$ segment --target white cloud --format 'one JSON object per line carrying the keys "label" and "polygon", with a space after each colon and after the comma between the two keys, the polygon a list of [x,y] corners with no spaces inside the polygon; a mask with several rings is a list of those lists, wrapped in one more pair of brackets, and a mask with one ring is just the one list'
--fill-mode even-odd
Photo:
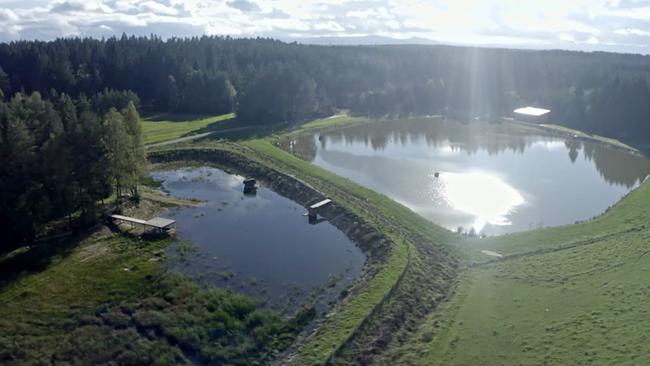
{"label": "white cloud", "polygon": [[627,28],[623,29],[618,29],[614,31],[615,34],[627,36],[631,35],[640,36],[650,36],[650,31],[632,28]]}
{"label": "white cloud", "polygon": [[125,33],[147,34],[154,32],[164,37],[197,35],[205,33],[244,36],[262,36],[307,38],[325,36],[367,36],[380,35],[403,39],[415,37],[455,43],[531,47],[570,47],[586,49],[601,49],[645,52],[645,46],[620,43],[625,36],[650,37],[650,8],[646,2],[631,0],[352,0],[95,0],[0,0],[0,41],[27,38],[51,39],[62,36],[79,34],[100,36]]}
{"label": "white cloud", "polygon": [[561,33],[563,34],[560,34],[559,38],[561,41],[570,42],[574,42],[577,40],[572,35],[565,33]]}
{"label": "white cloud", "polygon": [[340,32],[345,30],[345,28],[338,23],[333,21],[329,21],[325,23],[318,23],[314,25],[314,29],[319,30],[324,30],[334,32]]}
{"label": "white cloud", "polygon": [[600,43],[600,42],[599,38],[595,37],[596,36],[592,36],[588,38],[587,43],[592,45],[596,45]]}
{"label": "white cloud", "polygon": [[19,19],[18,16],[12,11],[13,10],[0,8],[0,21],[16,21]]}
{"label": "white cloud", "polygon": [[260,11],[261,9],[258,4],[252,1],[248,0],[230,0],[232,1],[228,1],[228,5],[245,13],[250,12]]}
{"label": "white cloud", "polygon": [[612,11],[611,15],[623,18],[635,19],[640,20],[646,21],[650,20],[650,7],[647,6],[643,7],[636,7],[624,9],[619,9]]}
{"label": "white cloud", "polygon": [[155,14],[174,15],[178,14],[178,11],[176,9],[154,1],[147,1],[141,4],[140,4],[138,8],[144,11],[154,12]]}
{"label": "white cloud", "polygon": [[345,12],[348,17],[363,19],[392,19],[393,15],[389,13],[385,7],[380,7],[376,9],[374,8],[370,8],[362,10],[356,10]]}

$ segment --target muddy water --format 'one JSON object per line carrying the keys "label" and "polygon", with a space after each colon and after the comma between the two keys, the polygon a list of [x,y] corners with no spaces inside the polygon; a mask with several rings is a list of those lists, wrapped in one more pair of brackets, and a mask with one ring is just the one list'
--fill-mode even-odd
{"label": "muddy water", "polygon": [[264,300],[272,307],[280,310],[291,311],[306,300],[316,303],[320,309],[326,308],[328,303],[336,299],[342,290],[361,274],[365,259],[362,251],[340,231],[326,221],[310,226],[302,206],[262,186],[254,196],[243,194],[243,177],[227,174],[220,170],[208,167],[157,171],[152,174],[154,178],[163,182],[163,188],[173,196],[199,199],[205,201],[200,207],[186,208],[173,208],[165,215],[177,221],[177,243],[168,249],[173,269],[198,277],[201,281],[242,291]]}
{"label": "muddy water", "polygon": [[572,223],[598,215],[637,185],[650,173],[650,161],[631,154],[593,143],[527,133],[513,124],[497,125],[479,122],[465,124],[433,118],[429,119],[376,123],[307,136],[285,142],[285,148],[297,155],[326,169],[389,196],[434,222],[454,231],[458,229],[493,235]]}

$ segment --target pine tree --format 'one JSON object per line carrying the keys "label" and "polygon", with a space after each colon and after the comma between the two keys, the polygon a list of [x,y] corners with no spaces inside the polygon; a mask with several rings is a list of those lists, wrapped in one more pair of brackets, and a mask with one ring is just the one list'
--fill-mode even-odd
{"label": "pine tree", "polygon": [[146,156],[143,142],[142,129],[139,116],[134,104],[130,102],[126,109],[122,112],[124,119],[126,130],[129,136],[130,150],[131,150],[128,156],[129,162],[127,169],[127,173],[130,177],[129,181],[132,182],[130,186],[131,192],[134,197],[138,197],[137,183],[141,177],[145,174],[146,160]]}
{"label": "pine tree", "polygon": [[124,116],[113,107],[103,116],[103,122],[105,131],[104,138],[104,144],[109,165],[108,168],[115,185],[115,189],[118,203],[120,202],[122,196],[123,188],[129,187],[133,184],[130,170],[131,157],[133,153],[131,141],[124,119]]}

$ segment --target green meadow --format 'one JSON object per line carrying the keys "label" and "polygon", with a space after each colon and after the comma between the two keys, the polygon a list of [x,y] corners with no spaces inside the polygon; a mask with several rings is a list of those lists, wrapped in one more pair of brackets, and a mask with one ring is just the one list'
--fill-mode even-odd
{"label": "green meadow", "polygon": [[[650,363],[650,303],[646,300],[650,294],[650,184],[644,183],[599,217],[577,224],[482,239],[460,237],[432,223],[389,198],[322,169],[281,149],[282,141],[304,133],[359,123],[373,123],[367,119],[343,115],[282,130],[234,141],[214,140],[181,143],[152,149],[151,153],[188,150],[226,151],[298,179],[325,194],[391,239],[392,247],[364,282],[330,312],[311,335],[301,335],[285,362],[293,365],[353,364],[363,352],[373,364],[450,365],[565,365],[582,364],[605,365],[642,365]],[[186,364],[188,353],[206,360],[222,360],[237,349],[213,347],[209,324],[203,324],[211,315],[200,309],[230,299],[257,314],[249,300],[230,294],[212,292],[208,294],[185,282],[170,282],[157,264],[167,241],[148,242],[116,234],[71,244],[68,250],[46,256],[49,261],[22,273],[0,290],[0,323],[10,336],[0,334],[0,359],[39,362],[50,356],[88,360],[89,355],[77,355],[73,349],[88,346],[75,341],[69,334],[94,337],[121,350],[123,360],[149,361],[164,364]],[[233,114],[193,120],[146,120],[143,124],[147,143],[167,141],[214,128],[233,118]],[[269,340],[240,351],[242,364],[256,357],[271,357],[267,350],[285,349],[297,331],[299,317],[293,320],[259,313],[265,327],[259,329],[281,335]],[[0,259],[0,264],[6,268],[18,267],[43,255],[29,251]],[[148,358],[142,352],[128,353],[129,346],[118,339],[137,343],[140,351],[158,353],[158,358]],[[157,336],[144,337],[130,331],[144,324]],[[166,298],[179,292],[190,297],[190,303],[179,303]],[[103,346],[96,350],[97,362],[110,358]],[[175,346],[179,343],[196,347],[190,353]],[[237,329],[247,329],[248,323],[230,324]],[[177,317],[179,311],[192,308],[186,317]],[[181,331],[177,324],[186,324],[189,332]]]}
{"label": "green meadow", "polygon": [[144,140],[144,144],[152,144],[176,139],[198,133],[205,129],[217,127],[217,123],[222,123],[235,117],[234,113],[215,116],[172,115],[167,114],[150,116],[142,120],[142,125]]}
{"label": "green meadow", "polygon": [[[404,363],[427,365],[541,365],[644,365],[650,363],[650,346],[648,342],[650,323],[648,297],[650,293],[650,230],[648,219],[650,215],[650,185],[645,183],[603,215],[584,223],[487,239],[474,239],[463,242],[460,247],[465,254],[467,267],[458,277],[455,292],[440,312],[431,315],[408,346],[394,351]],[[483,254],[483,250],[497,252],[505,257],[495,259]]]}

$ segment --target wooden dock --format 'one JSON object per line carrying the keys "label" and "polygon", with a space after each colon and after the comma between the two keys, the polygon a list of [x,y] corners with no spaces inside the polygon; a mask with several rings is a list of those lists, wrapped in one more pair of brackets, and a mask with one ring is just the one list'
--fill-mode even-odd
{"label": "wooden dock", "polygon": [[115,222],[120,223],[127,223],[134,227],[139,225],[143,227],[144,231],[151,229],[160,233],[168,232],[175,227],[175,220],[160,217],[156,217],[149,220],[143,220],[126,216],[120,215],[115,214],[110,216]]}
{"label": "wooden dock", "polygon": [[309,206],[310,211],[311,210],[315,210],[325,206],[326,205],[332,202],[332,200],[330,199],[325,199]]}
{"label": "wooden dock", "polygon": [[317,221],[318,211],[333,202],[332,201],[331,199],[325,199],[308,206],[308,218],[310,223],[316,223]]}

